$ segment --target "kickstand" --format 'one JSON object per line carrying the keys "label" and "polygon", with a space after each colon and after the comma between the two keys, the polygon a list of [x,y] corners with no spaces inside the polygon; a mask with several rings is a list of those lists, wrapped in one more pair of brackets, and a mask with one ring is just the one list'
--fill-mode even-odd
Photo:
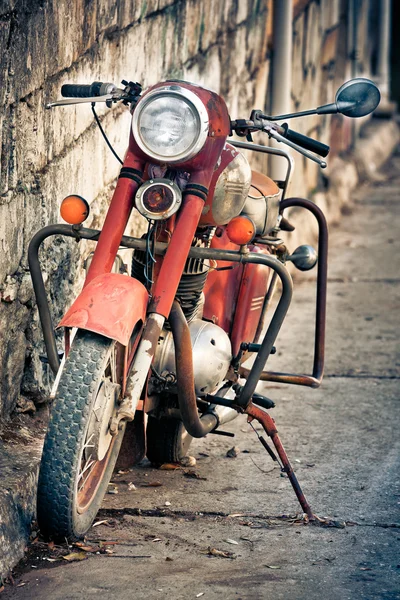
{"label": "kickstand", "polygon": [[[282,464],[282,471],[286,473],[288,477],[300,504],[309,521],[315,521],[316,519],[306,498],[301,488],[296,476],[290,463],[288,457],[279,437],[274,421],[268,413],[255,406],[254,404],[250,403],[248,407],[244,411],[248,416],[248,422],[250,423],[255,419],[260,423],[265,431],[272,441]],[[271,456],[272,450],[266,448]],[[267,447],[264,443],[263,447]]]}

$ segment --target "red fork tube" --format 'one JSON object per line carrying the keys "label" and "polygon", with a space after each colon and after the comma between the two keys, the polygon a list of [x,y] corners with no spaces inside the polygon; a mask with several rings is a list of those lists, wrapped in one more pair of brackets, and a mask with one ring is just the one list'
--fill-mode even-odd
{"label": "red fork tube", "polygon": [[140,183],[144,163],[135,158],[129,151],[124,161],[119,179],[108,210],[95,252],[93,256],[84,285],[85,286],[97,276],[111,271],[122,237],[130,216],[133,206],[133,200]]}
{"label": "red fork tube", "polygon": [[189,193],[185,198],[170,242],[166,253],[157,279],[153,289],[153,296],[149,308],[149,312],[154,312],[168,318],[193,239],[196,230],[199,222],[204,203],[202,199]]}

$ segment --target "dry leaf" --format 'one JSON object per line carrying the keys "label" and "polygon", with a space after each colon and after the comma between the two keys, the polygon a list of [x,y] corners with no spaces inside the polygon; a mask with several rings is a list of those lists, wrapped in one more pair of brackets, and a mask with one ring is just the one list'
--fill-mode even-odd
{"label": "dry leaf", "polygon": [[203,596],[204,594],[204,592],[202,592],[198,594],[197,593],[196,598],[199,598]]}
{"label": "dry leaf", "polygon": [[179,465],[175,463],[164,463],[158,468],[161,470],[174,470],[182,468]]}
{"label": "dry leaf", "polygon": [[278,569],[282,568],[280,566],[272,565],[266,565],[264,566],[270,569]]}
{"label": "dry leaf", "polygon": [[118,541],[100,541],[99,543],[99,547],[101,548],[106,547],[111,545],[115,545],[119,543]]}
{"label": "dry leaf", "polygon": [[83,552],[74,552],[69,554],[62,557],[63,559],[69,561],[67,562],[81,561],[87,559],[88,556],[87,553],[82,551]]}
{"label": "dry leaf", "polygon": [[219,550],[215,548],[209,547],[207,553],[209,555],[219,557],[232,559],[236,559],[236,557],[232,552],[224,551]]}
{"label": "dry leaf", "polygon": [[26,582],[22,582],[16,585],[18,586],[15,587],[22,587],[26,585]]}
{"label": "dry leaf", "polygon": [[97,551],[99,549],[96,547],[87,545],[83,543],[77,542],[73,544],[73,546],[78,548],[83,551],[92,553]]}
{"label": "dry leaf", "polygon": [[165,560],[169,562],[172,562],[174,560],[172,558],[167,556]]}
{"label": "dry leaf", "polygon": [[103,524],[107,524],[108,526],[109,522],[108,520],[101,520],[103,521],[99,521],[93,524],[92,527],[95,527]]}
{"label": "dry leaf", "polygon": [[45,557],[43,557],[42,560],[45,560],[49,562],[55,562],[60,559]]}
{"label": "dry leaf", "polygon": [[166,501],[165,504],[165,506],[168,506],[166,507],[171,506],[171,502],[170,501]]}
{"label": "dry leaf", "polygon": [[238,542],[232,539],[228,539],[230,538],[223,540],[227,543],[234,545],[239,545]]}
{"label": "dry leaf", "polygon": [[158,481],[154,482],[142,483],[139,485],[142,487],[161,487],[163,484],[161,482],[157,482]]}

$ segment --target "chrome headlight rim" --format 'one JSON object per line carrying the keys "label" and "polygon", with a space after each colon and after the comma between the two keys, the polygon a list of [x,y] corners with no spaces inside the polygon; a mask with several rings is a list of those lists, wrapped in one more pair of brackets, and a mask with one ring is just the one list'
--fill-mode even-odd
{"label": "chrome headlight rim", "polygon": [[[186,162],[198,154],[204,146],[209,132],[209,118],[207,109],[200,98],[192,91],[176,85],[161,87],[150,92],[141,99],[138,103],[133,114],[132,123],[132,130],[135,141],[144,154],[150,158],[164,164],[174,164]],[[200,130],[197,140],[186,150],[174,156],[167,156],[150,150],[143,140],[139,128],[140,117],[144,109],[154,100],[165,96],[174,97],[185,101],[196,110],[200,125]]]}
{"label": "chrome headlight rim", "polygon": [[[135,195],[135,205],[140,214],[141,214],[146,218],[155,221],[166,220],[178,211],[181,205],[182,199],[182,193],[179,187],[174,181],[164,178],[152,178],[141,185]],[[156,211],[152,211],[144,204],[144,195],[152,188],[160,185],[170,190],[172,194],[172,198],[170,206],[161,213]]]}

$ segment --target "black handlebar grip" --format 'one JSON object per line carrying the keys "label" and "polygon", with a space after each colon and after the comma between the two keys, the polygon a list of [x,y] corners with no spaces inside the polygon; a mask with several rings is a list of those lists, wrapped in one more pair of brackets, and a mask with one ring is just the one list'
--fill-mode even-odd
{"label": "black handlebar grip", "polygon": [[302,134],[295,131],[289,129],[287,123],[286,123],[281,126],[285,130],[284,137],[289,140],[305,149],[309,150],[323,157],[327,156],[330,150],[329,146]]}
{"label": "black handlebar grip", "polygon": [[82,98],[86,98],[98,96],[100,95],[100,90],[103,82],[95,82],[89,85],[83,84],[64,84],[61,89],[61,94],[63,97]]}

